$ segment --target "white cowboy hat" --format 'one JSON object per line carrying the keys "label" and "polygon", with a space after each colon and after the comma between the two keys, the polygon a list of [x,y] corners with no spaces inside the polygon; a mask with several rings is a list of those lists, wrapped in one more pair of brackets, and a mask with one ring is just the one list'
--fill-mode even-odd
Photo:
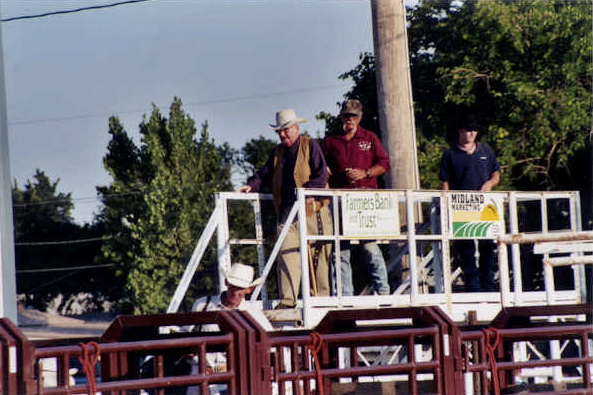
{"label": "white cowboy hat", "polygon": [[227,272],[226,277],[227,282],[230,284],[240,288],[247,288],[258,285],[264,280],[260,277],[254,280],[254,271],[253,267],[241,263],[237,263],[232,265],[231,269]]}
{"label": "white cowboy hat", "polygon": [[280,130],[295,124],[303,123],[307,121],[305,118],[299,118],[296,114],[293,109],[286,109],[276,112],[276,125],[269,124],[272,130]]}

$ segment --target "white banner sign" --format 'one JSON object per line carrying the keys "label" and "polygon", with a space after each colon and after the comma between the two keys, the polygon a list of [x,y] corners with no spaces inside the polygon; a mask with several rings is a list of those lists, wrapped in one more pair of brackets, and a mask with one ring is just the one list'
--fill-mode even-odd
{"label": "white banner sign", "polygon": [[503,194],[472,192],[454,192],[449,197],[449,224],[450,236],[456,238],[495,238],[504,232],[503,204]]}
{"label": "white banner sign", "polygon": [[341,193],[341,212],[343,236],[347,238],[387,238],[400,235],[398,200],[398,193],[390,191],[371,191],[358,190]]}

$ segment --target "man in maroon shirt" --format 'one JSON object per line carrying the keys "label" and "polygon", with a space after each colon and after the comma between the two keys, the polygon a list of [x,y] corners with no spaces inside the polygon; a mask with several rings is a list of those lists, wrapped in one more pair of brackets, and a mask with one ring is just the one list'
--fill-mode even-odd
{"label": "man in maroon shirt", "polygon": [[[325,138],[322,148],[330,174],[329,181],[330,188],[345,189],[378,189],[377,177],[385,173],[389,168],[389,158],[378,137],[373,133],[361,127],[360,122],[362,118],[362,103],[357,100],[346,100],[342,105],[340,116],[342,123],[342,128],[339,132]],[[363,240],[359,245],[364,248],[365,257],[372,283],[375,292],[382,295],[389,294],[390,290],[384,258],[381,250],[376,242]],[[352,245],[347,241],[342,241],[341,246],[341,263],[342,295],[353,295],[352,272],[350,258]]]}

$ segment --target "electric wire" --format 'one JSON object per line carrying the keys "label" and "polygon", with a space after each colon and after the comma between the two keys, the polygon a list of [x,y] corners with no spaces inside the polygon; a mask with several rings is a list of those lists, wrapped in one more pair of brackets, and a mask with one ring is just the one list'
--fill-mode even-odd
{"label": "electric wire", "polygon": [[37,269],[28,269],[16,270],[16,274],[29,273],[35,273],[56,272],[61,271],[78,270],[76,271],[87,269],[92,269],[108,267],[112,267],[117,264],[111,263],[105,264],[89,265],[79,266],[59,267],[55,268]]}
{"label": "electric wire", "polygon": [[[33,202],[19,203],[13,203],[12,207],[15,208],[28,207],[33,206],[72,202],[79,202],[82,200],[96,200],[127,196],[140,195],[145,195],[149,193],[166,191],[169,188],[155,188],[151,189],[147,188],[147,189],[139,191],[135,191],[118,193],[108,194],[104,194],[100,196],[90,197],[70,198],[66,198],[52,199]],[[201,185],[201,189],[220,185],[216,182],[205,182],[200,184]]]}
{"label": "electric wire", "polygon": [[69,10],[53,11],[44,13],[28,15],[24,15],[2,19],[0,21],[3,22],[9,22],[19,20],[31,19],[35,19],[52,16],[59,15],[75,13],[86,11],[109,8],[136,3],[146,2],[152,0],[127,0],[109,4],[98,5],[83,7],[78,8]]}
{"label": "electric wire", "polygon": [[72,272],[60,277],[54,279],[45,283],[43,283],[32,289],[26,291],[25,293],[33,293],[47,286],[55,283],[59,281],[64,280],[76,274],[82,270],[73,270]]}
{"label": "electric wire", "polygon": [[107,240],[112,238],[112,236],[106,236],[104,237],[99,237],[82,239],[70,240],[59,241],[37,242],[15,242],[14,245],[17,246],[39,246],[58,245],[62,245],[82,243],[90,242]]}
{"label": "electric wire", "polygon": [[[340,83],[322,86],[272,92],[250,95],[225,98],[189,103],[184,103],[184,108],[188,108],[205,106],[219,104],[225,104],[279,96],[286,95],[310,92],[326,90],[344,87]],[[133,110],[117,112],[117,115],[112,112],[108,112],[88,114],[78,115],[69,117],[41,118],[28,120],[24,119],[19,119],[7,122],[9,126],[26,125],[67,121],[94,118],[114,116],[118,117],[124,115],[146,112],[149,110],[143,109],[141,110]]]}

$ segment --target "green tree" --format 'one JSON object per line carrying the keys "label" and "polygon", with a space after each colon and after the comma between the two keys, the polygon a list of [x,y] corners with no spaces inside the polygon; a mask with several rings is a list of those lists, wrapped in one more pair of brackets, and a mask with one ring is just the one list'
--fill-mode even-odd
{"label": "green tree", "polygon": [[102,249],[102,262],[114,263],[115,267],[115,275],[112,281],[116,293],[112,294],[112,300],[118,302],[117,310],[126,313],[132,310],[132,298],[126,287],[126,282],[128,274],[134,265],[134,261],[139,252],[139,248],[132,238],[131,224],[136,224],[146,211],[146,205],[143,198],[143,194],[151,177],[142,163],[139,150],[121,124],[117,117],[111,117],[109,121],[109,131],[111,139],[108,145],[108,152],[103,159],[104,167],[113,180],[108,186],[98,186],[97,190],[102,202],[102,209],[96,220],[103,225],[106,236]]}
{"label": "green tree", "polygon": [[42,171],[37,169],[32,180],[28,180],[22,189],[15,183],[13,187],[13,210],[15,237],[15,255],[17,274],[17,293],[24,295],[26,304],[44,311],[50,302],[59,295],[64,296],[63,301],[68,300],[70,296],[83,292],[93,294],[95,299],[95,308],[100,309],[100,301],[105,298],[108,290],[105,279],[111,276],[109,268],[98,266],[94,269],[95,257],[99,254],[101,244],[99,227],[89,225],[80,226],[74,222],[71,213],[74,206],[70,193],[58,192],[59,180],[53,181]]}
{"label": "green tree", "polygon": [[[436,173],[441,152],[447,147],[447,137],[452,118],[468,109],[480,114],[488,128],[485,139],[499,155],[503,174],[501,188],[531,190],[573,189],[583,183],[578,179],[582,165],[574,160],[588,150],[587,140],[591,124],[590,107],[592,63],[591,29],[593,8],[591,1],[522,1],[518,2],[496,1],[422,1],[408,11],[408,31],[419,157],[421,184],[424,188],[438,188]],[[345,96],[358,96],[366,106],[365,117],[376,118],[377,112],[373,100],[376,96],[373,55],[364,53],[357,67],[339,78],[351,78],[356,84]]]}
{"label": "green tree", "polygon": [[571,160],[577,152],[585,147],[591,123],[590,102],[592,64],[591,53],[591,28],[593,7],[591,1],[526,1],[516,2],[494,1],[476,1],[461,4],[453,2],[446,9],[439,7],[435,10],[430,3],[423,3],[412,13],[410,36],[418,38],[411,47],[414,53],[427,52],[421,56],[420,64],[432,63],[433,83],[437,82],[445,102],[429,102],[428,109],[444,118],[446,113],[454,113],[451,109],[470,108],[482,115],[488,125],[487,138],[500,157],[508,188],[549,190],[570,187],[575,169]]}
{"label": "green tree", "polygon": [[[141,147],[136,147],[116,121],[110,123],[111,142],[104,162],[114,179],[111,185],[101,189],[106,206],[103,213],[112,223],[111,231],[122,236],[129,243],[127,254],[120,244],[107,245],[105,253],[118,258],[122,274],[126,280],[127,296],[136,313],[150,313],[164,310],[169,302],[212,210],[215,191],[231,189],[230,174],[232,153],[227,145],[218,148],[208,134],[208,125],[204,123],[198,136],[194,122],[182,109],[181,101],[175,98],[170,108],[169,119],[163,117],[157,108],[153,108],[152,114],[140,123]],[[192,289],[194,293],[210,293],[217,282],[217,271],[212,269],[216,256],[212,253],[204,258],[205,265],[200,267]],[[110,200],[113,192],[115,200]]]}
{"label": "green tree", "polygon": [[241,154],[242,160],[240,169],[243,174],[250,176],[256,171],[264,166],[273,148],[277,145],[276,141],[266,138],[260,135],[258,139],[252,139],[243,146],[241,150]]}
{"label": "green tree", "polygon": [[[258,139],[252,139],[245,143],[239,153],[240,160],[238,164],[239,172],[247,178],[264,166],[269,157],[271,152],[278,143],[260,135]],[[242,238],[252,238],[255,236],[254,231],[255,218],[253,216],[253,206],[244,202],[236,202],[233,206],[233,211],[229,212],[231,221],[230,226],[233,237]],[[276,236],[276,220],[274,211],[272,205],[262,202],[262,217],[265,237],[266,235],[271,239]],[[236,259],[245,262],[257,262],[256,250],[253,248],[236,248]],[[271,187],[264,187],[258,192],[263,193],[271,193]],[[245,180],[240,183],[247,182]]]}

